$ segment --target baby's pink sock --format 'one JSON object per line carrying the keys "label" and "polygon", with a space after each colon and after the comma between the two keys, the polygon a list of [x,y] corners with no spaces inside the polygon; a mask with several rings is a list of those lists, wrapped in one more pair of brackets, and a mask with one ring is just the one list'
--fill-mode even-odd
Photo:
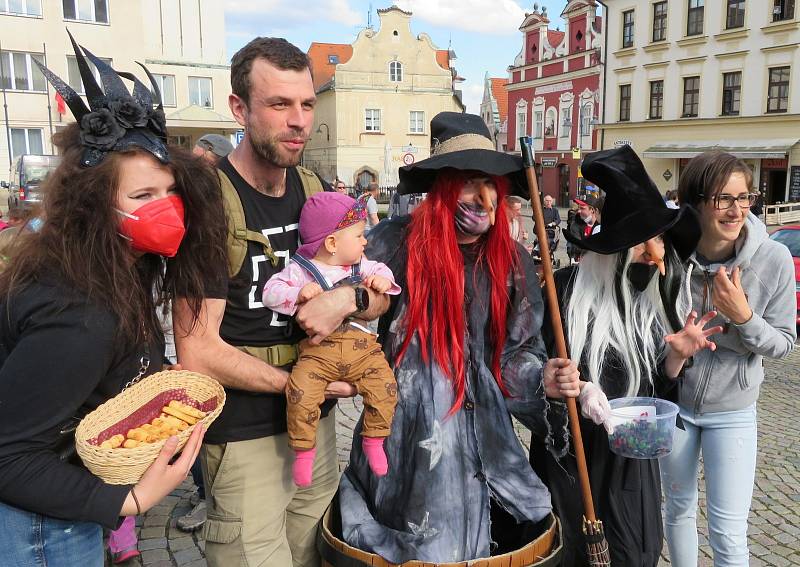
{"label": "baby's pink sock", "polygon": [[368,460],[369,466],[376,476],[385,476],[388,471],[388,464],[386,455],[383,448],[384,438],[378,438],[362,437],[362,446]]}
{"label": "baby's pink sock", "polygon": [[308,450],[295,450],[295,459],[292,471],[295,484],[300,487],[306,487],[310,485],[312,481],[314,460],[316,452],[316,447]]}

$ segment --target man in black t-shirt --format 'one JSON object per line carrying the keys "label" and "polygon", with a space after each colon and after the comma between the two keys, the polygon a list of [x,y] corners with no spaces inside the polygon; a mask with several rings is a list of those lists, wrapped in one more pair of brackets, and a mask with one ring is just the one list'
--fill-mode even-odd
{"label": "man in black t-shirt", "polygon": [[[209,279],[222,282],[214,294],[204,301],[205,316],[195,328],[188,330],[186,322],[191,320],[187,304],[180,300],[175,303],[175,328],[179,362],[187,369],[214,376],[226,389],[227,401],[222,413],[207,433],[201,457],[206,485],[208,519],[203,529],[209,567],[244,565],[297,566],[320,564],[315,545],[316,526],[339,485],[332,402],[323,406],[323,417],[319,422],[317,450],[312,486],[299,490],[291,480],[292,455],[287,442],[284,388],[296,354],[296,343],[303,338],[319,343],[353,313],[368,320],[378,317],[389,306],[384,296],[356,294],[353,287],[336,288],[300,306],[294,321],[265,309],[261,302],[263,286],[272,274],[281,271],[298,247],[298,218],[306,197],[297,165],[312,126],[316,99],[307,55],[283,39],[257,38],[241,49],[232,59],[230,107],[235,119],[246,129],[242,143],[217,165],[221,173],[231,183],[241,203],[247,232],[267,238],[271,251],[250,238],[242,265],[229,279],[226,266],[209,266]],[[354,386],[334,381],[325,392],[330,399],[355,395]]]}

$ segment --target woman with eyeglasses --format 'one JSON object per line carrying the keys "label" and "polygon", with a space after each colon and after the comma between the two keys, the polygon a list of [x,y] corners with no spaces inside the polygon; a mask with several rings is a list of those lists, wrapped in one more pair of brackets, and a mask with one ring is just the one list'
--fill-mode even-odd
{"label": "woman with eyeglasses", "polygon": [[682,174],[678,190],[680,203],[694,206],[700,213],[702,237],[691,260],[692,309],[701,315],[716,309],[718,316],[708,324],[723,326],[724,332],[714,336],[715,348],[698,351],[680,383],[679,400],[682,429],[676,429],[673,452],[660,461],[663,490],[666,496],[665,529],[672,565],[679,567],[696,566],[698,554],[697,512],[699,460],[702,454],[706,483],[709,538],[715,565],[748,565],[747,524],[755,472],[757,445],[756,403],[764,376],[762,357],[783,358],[789,354],[796,339],[793,260],[787,248],[769,239],[765,226],[749,211],[757,195],[751,191],[753,173],[743,161],[725,152],[707,152],[691,160]]}

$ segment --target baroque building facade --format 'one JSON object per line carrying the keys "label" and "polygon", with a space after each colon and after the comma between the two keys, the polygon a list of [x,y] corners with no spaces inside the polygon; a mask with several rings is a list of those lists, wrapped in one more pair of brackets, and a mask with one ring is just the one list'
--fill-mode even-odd
{"label": "baroque building facade", "polygon": [[315,86],[318,98],[312,135],[304,153],[303,163],[328,181],[340,178],[347,186],[362,188],[374,180],[384,187],[397,185],[399,166],[422,160],[429,156],[430,137],[429,126],[431,118],[442,111],[464,112],[460,92],[455,88],[459,78],[451,64],[455,56],[452,51],[437,48],[427,34],[414,35],[411,30],[411,13],[394,7],[378,10],[379,29],[367,28],[361,31],[352,45],[312,43],[308,52],[313,64]]}

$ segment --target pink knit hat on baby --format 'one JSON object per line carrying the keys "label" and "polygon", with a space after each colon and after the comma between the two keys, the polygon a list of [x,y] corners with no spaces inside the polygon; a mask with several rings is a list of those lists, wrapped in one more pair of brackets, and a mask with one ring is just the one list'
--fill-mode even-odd
{"label": "pink knit hat on baby", "polygon": [[327,236],[366,219],[366,201],[362,199],[357,200],[338,192],[320,192],[309,197],[302,209],[299,221],[299,231],[302,244],[296,253],[310,260],[314,257]]}

